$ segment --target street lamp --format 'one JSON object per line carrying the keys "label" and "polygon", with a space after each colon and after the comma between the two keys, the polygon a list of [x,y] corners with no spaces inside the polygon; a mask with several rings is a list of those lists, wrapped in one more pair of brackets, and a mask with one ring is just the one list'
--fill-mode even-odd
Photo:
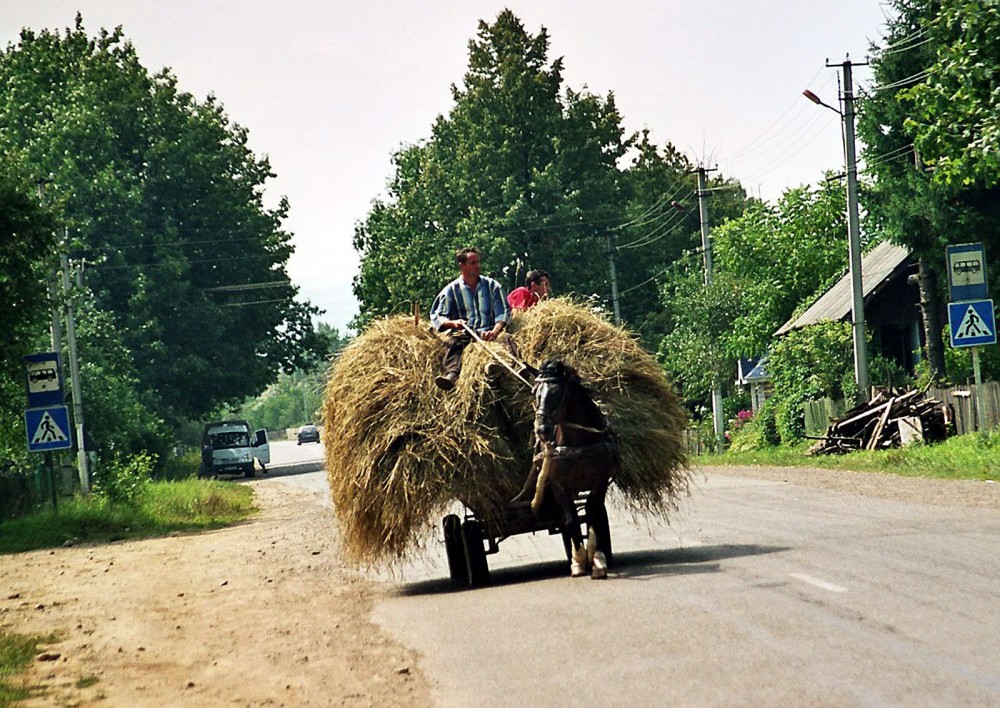
{"label": "street lamp", "polygon": [[844,112],[825,103],[811,91],[805,89],[802,94],[812,102],[832,110],[841,116],[843,125],[843,139],[847,177],[847,207],[850,272],[852,291],[853,346],[856,384],[862,400],[869,400],[869,382],[865,327],[857,188],[857,171],[855,145],[853,94],[851,72],[851,61],[844,61]]}

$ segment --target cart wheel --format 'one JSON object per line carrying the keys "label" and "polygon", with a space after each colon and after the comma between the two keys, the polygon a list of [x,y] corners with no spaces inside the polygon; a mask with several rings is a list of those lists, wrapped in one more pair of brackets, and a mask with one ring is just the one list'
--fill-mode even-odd
{"label": "cart wheel", "polygon": [[473,518],[462,524],[462,538],[465,554],[468,584],[472,587],[479,587],[489,583],[489,570],[484,545],[484,531],[481,523]]}
{"label": "cart wheel", "polygon": [[596,535],[604,539],[606,546],[604,551],[608,565],[611,566],[613,558],[612,545],[609,522],[606,506],[603,504],[597,509],[595,509],[592,518],[588,518],[588,530],[593,529]]}
{"label": "cart wheel", "polygon": [[458,516],[453,514],[444,517],[442,523],[444,534],[445,547],[450,576],[453,581],[460,583],[465,583],[467,576],[466,561],[461,529],[461,522]]}

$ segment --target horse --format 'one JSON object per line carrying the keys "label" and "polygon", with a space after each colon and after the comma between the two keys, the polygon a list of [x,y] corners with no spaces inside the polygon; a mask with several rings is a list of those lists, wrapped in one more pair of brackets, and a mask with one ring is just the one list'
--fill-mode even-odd
{"label": "horse", "polygon": [[[539,515],[546,489],[550,490],[561,517],[563,533],[570,538],[571,575],[576,578],[586,575],[589,567],[592,578],[599,579],[607,576],[607,555],[610,551],[610,540],[604,503],[609,484],[618,470],[620,461],[617,440],[604,414],[596,404],[574,368],[558,360],[548,360],[541,367],[533,385],[535,450],[532,467],[524,486],[515,501],[527,499],[532,493],[531,509],[535,517]],[[575,499],[579,492],[588,492],[584,507],[588,524],[588,544],[584,545]]]}

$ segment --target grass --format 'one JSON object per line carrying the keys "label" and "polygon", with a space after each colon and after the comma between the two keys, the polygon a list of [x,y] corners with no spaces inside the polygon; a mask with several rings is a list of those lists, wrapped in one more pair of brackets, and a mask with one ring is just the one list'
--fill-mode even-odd
{"label": "grass", "polygon": [[23,672],[33,660],[38,653],[41,646],[58,640],[57,636],[27,636],[0,632],[0,706],[14,705],[15,702],[26,700],[33,694],[30,688],[13,684],[8,680]]}
{"label": "grass", "polygon": [[907,476],[950,479],[1000,480],[1000,432],[951,437],[945,442],[932,445],[920,444],[880,451],[861,451],[844,455],[830,455],[808,456],[806,452],[811,442],[793,446],[781,446],[746,452],[727,452],[721,455],[706,455],[696,458],[696,463],[703,465],[723,465],[800,466],[878,472],[889,472]]}
{"label": "grass", "polygon": [[255,511],[252,501],[252,491],[249,487],[221,481],[189,479],[183,481],[151,482],[133,504],[115,504],[97,496],[75,498],[61,502],[56,509],[46,509],[24,517],[0,522],[0,553],[11,553],[62,546],[66,543],[96,543],[157,536],[179,531],[194,531],[218,528],[246,518]]}

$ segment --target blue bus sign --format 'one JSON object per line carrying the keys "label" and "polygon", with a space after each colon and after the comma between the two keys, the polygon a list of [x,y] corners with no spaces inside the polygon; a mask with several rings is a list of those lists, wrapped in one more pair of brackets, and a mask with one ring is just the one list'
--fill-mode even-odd
{"label": "blue bus sign", "polygon": [[26,368],[26,378],[27,408],[38,408],[52,406],[59,406],[64,404],[63,384],[61,371],[60,358],[58,352],[48,352],[28,355],[24,357]]}
{"label": "blue bus sign", "polygon": [[988,298],[985,255],[984,245],[980,243],[951,245],[946,248],[947,271],[949,280],[950,300],[954,302],[962,301],[983,300]]}

